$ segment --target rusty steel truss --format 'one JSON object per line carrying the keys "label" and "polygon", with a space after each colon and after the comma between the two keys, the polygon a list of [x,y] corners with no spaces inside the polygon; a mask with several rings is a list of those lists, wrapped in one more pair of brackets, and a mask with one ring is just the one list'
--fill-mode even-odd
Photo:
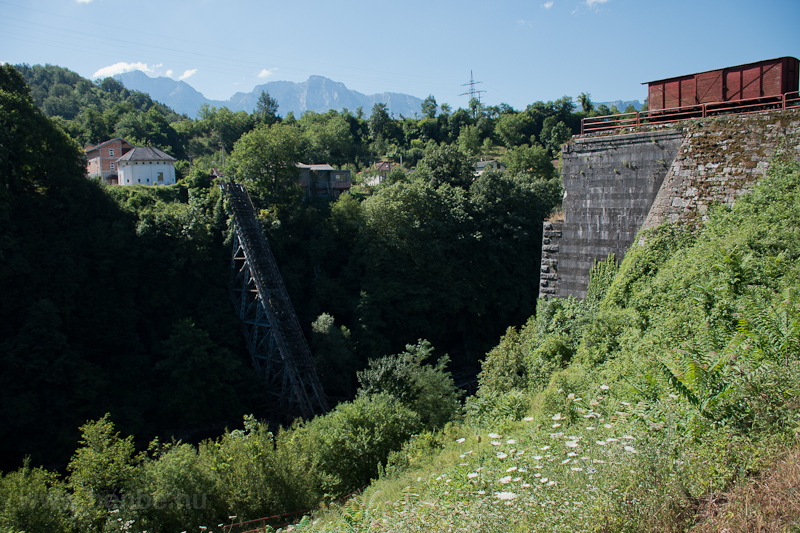
{"label": "rusty steel truss", "polygon": [[233,278],[230,290],[232,300],[241,321],[253,365],[265,381],[268,392],[275,395],[281,409],[288,412],[297,412],[306,419],[328,410],[328,404],[318,377],[311,354],[271,251],[256,219],[253,206],[245,186],[232,183],[222,183],[221,188],[234,224],[232,263]]}

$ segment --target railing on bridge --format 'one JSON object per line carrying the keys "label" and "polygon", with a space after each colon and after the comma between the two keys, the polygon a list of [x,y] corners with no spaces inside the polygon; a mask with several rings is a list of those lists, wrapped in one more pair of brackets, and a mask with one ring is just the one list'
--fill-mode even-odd
{"label": "railing on bridge", "polygon": [[695,118],[703,118],[711,116],[726,114],[741,114],[780,109],[787,109],[800,108],[800,92],[794,91],[778,96],[723,102],[707,103],[680,107],[584,118],[581,122],[581,134],[625,128],[634,128],[647,124],[656,124],[674,122]]}
{"label": "railing on bridge", "polygon": [[231,289],[232,300],[242,322],[253,365],[265,378],[269,392],[274,394],[282,407],[298,411],[305,419],[328,410],[328,403],[318,378],[311,354],[274,258],[255,216],[253,205],[244,186],[232,183],[221,183],[221,188],[227,201],[226,205],[233,218],[234,228],[232,263],[234,277]]}

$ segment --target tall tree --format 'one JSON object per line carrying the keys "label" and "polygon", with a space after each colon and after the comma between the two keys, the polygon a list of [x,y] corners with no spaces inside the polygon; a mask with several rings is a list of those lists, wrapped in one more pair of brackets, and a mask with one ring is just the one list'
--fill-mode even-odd
{"label": "tall tree", "polygon": [[584,113],[588,114],[592,112],[594,108],[594,106],[591,100],[591,95],[587,93],[583,92],[578,96],[579,102]]}
{"label": "tall tree", "polygon": [[277,100],[271,97],[268,92],[262,90],[257,103],[254,115],[257,122],[267,124],[273,124],[279,120],[277,114],[279,107]]}
{"label": "tall tree", "polygon": [[495,129],[495,133],[505,145],[509,149],[519,145],[527,143],[532,133],[533,120],[527,113],[507,113],[501,115],[496,124]]}
{"label": "tall tree", "polygon": [[433,95],[429,95],[421,104],[421,108],[423,116],[432,119],[436,117],[437,108],[437,104],[435,99]]}
{"label": "tall tree", "polygon": [[296,164],[299,160],[301,149],[301,133],[297,127],[280,124],[275,124],[271,126],[263,125],[244,135],[235,143],[232,158],[234,162],[236,181],[252,184],[262,195],[265,202],[283,204],[290,201],[300,191],[297,184],[298,170]]}
{"label": "tall tree", "polygon": [[392,120],[388,112],[387,104],[383,103],[375,103],[368,121],[370,135],[373,140],[377,140],[379,137],[386,138],[387,136],[389,125]]}

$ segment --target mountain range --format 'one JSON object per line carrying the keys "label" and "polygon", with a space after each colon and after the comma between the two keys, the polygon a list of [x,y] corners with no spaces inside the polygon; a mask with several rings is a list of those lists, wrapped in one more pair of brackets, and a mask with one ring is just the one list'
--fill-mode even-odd
{"label": "mountain range", "polygon": [[604,104],[610,108],[615,107],[621,112],[622,112],[626,109],[628,105],[632,105],[636,111],[641,111],[642,104],[638,99],[631,101],[626,101],[618,100],[611,102],[601,102],[595,103],[595,107]]}
{"label": "mountain range", "polygon": [[385,103],[390,113],[396,117],[400,115],[411,117],[421,112],[422,99],[410,95],[397,93],[385,93],[366,95],[349,89],[343,84],[321,76],[310,76],[307,81],[300,83],[284,81],[275,81],[256,86],[250,93],[237,92],[228,100],[211,100],[185,82],[165,77],[151,77],[139,70],[113,76],[128,89],[147,93],[155,100],[168,106],[177,112],[195,118],[203,104],[219,108],[226,107],[232,111],[244,111],[252,113],[263,90],[279,103],[278,115],[285,117],[288,112],[292,112],[298,118],[307,110],[323,113],[331,109],[340,110],[346,108],[354,112],[361,106],[366,117],[370,114],[374,103]]}

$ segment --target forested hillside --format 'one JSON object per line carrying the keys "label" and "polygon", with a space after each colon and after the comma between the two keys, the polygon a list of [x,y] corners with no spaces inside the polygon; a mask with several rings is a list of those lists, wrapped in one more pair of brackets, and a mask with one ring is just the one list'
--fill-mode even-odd
{"label": "forested hillside", "polygon": [[4,66],[2,73],[2,217],[0,228],[0,353],[2,357],[2,424],[8,437],[2,440],[3,467],[10,467],[29,454],[36,461],[63,465],[75,443],[77,424],[113,411],[124,427],[148,435],[169,427],[179,431],[211,424],[218,429],[256,395],[243,368],[241,344],[226,292],[227,256],[222,244],[226,225],[217,189],[210,183],[155,189],[104,189],[86,177],[79,146],[37,110],[24,84],[14,70]]}
{"label": "forested hillside", "polygon": [[[541,221],[561,199],[548,149],[532,141],[548,127],[567,135],[562,117],[573,125],[577,119],[569,101],[534,105],[529,114],[480,108],[438,114],[435,102],[427,101],[423,120],[394,120],[379,105],[368,121],[346,111],[281,118],[268,94],[255,114],[209,109],[197,120],[187,119],[110,79],[94,84],[56,66],[5,67],[3,118],[8,128],[4,214],[2,284],[4,425],[17,436],[3,441],[5,467],[16,467],[24,455],[54,466],[65,465],[83,422],[110,413],[121,429],[146,440],[155,435],[195,438],[219,432],[225,425],[237,424],[244,413],[266,413],[265,394],[251,379],[248,357],[226,293],[228,277],[228,227],[218,188],[208,174],[212,166],[222,167],[222,147],[226,150],[225,174],[249,185],[301,322],[312,345],[326,392],[337,401],[354,397],[357,373],[371,359],[400,351],[423,338],[452,359],[450,368],[463,378],[478,372],[480,359],[510,324],[521,324],[535,309]],[[79,145],[119,135],[135,143],[150,142],[177,156],[180,181],[176,186],[153,188],[104,187],[85,178]],[[387,148],[407,154],[404,164],[417,163],[414,174],[399,166],[382,185],[334,200],[301,201],[293,162],[326,162],[359,170]],[[473,177],[472,162],[480,144],[504,152],[512,172]],[[492,144],[498,134],[509,145],[501,149]],[[52,138],[57,146],[44,148],[40,137]]]}

